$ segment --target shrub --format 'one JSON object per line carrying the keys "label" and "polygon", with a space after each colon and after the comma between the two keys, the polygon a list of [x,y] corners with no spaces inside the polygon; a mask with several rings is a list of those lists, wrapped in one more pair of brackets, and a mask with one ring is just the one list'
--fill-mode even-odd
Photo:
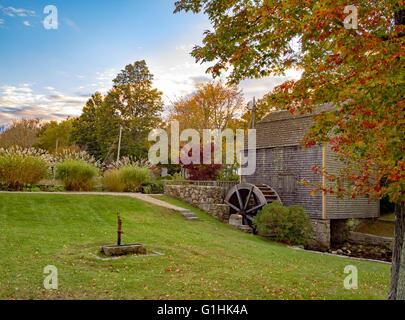
{"label": "shrub", "polygon": [[20,190],[29,185],[36,185],[41,179],[45,178],[49,171],[49,167],[45,157],[38,153],[38,154],[29,149],[13,148],[9,150],[0,149],[0,183],[7,187],[9,189],[16,190]]}
{"label": "shrub", "polygon": [[52,192],[61,192],[65,191],[65,188],[62,186],[56,186],[49,188],[49,190],[47,191]]}
{"label": "shrub", "polygon": [[164,192],[164,186],[163,182],[159,181],[155,181],[157,182],[149,182],[142,185],[142,192],[146,194],[163,194]]}
{"label": "shrub", "polygon": [[125,157],[121,157],[118,161],[114,161],[106,165],[107,170],[118,169],[120,169],[124,167],[136,167],[147,168],[151,169],[152,167],[151,163],[146,159],[138,159],[135,157],[130,157],[132,156],[127,157],[123,156]]}
{"label": "shrub", "polygon": [[90,164],[84,161],[80,160],[66,160],[56,166],[56,177],[63,182],[65,189],[69,191],[89,191],[93,188],[94,184],[94,179],[98,174],[97,168]]}
{"label": "shrub", "polygon": [[231,167],[227,167],[219,171],[218,176],[216,179],[216,181],[238,181],[240,180],[240,176],[236,173],[236,170],[234,166],[229,166]]}
{"label": "shrub", "polygon": [[70,147],[60,148],[53,153],[52,158],[53,163],[56,164],[61,163],[68,160],[77,160],[85,162],[90,164],[95,167],[100,168],[101,166],[100,162],[98,161],[92,156],[85,151],[82,151],[76,147],[72,146]]}
{"label": "shrub", "polygon": [[123,179],[122,175],[120,171],[116,169],[112,169],[105,172],[103,177],[102,180],[102,184],[108,191],[115,192],[122,192],[125,190],[126,186]]}
{"label": "shrub", "polygon": [[273,203],[265,206],[255,218],[254,225],[257,231],[262,234],[273,236],[277,241],[299,245],[306,244],[311,239],[312,231],[312,227],[308,216],[302,206],[294,205],[296,206],[286,207],[278,202],[273,202]]}
{"label": "shrub", "polygon": [[149,182],[151,180],[151,176],[150,171],[148,168],[135,167],[129,166],[123,166],[119,171],[125,184],[125,190],[131,192],[136,192],[141,191],[141,188],[142,184]]}

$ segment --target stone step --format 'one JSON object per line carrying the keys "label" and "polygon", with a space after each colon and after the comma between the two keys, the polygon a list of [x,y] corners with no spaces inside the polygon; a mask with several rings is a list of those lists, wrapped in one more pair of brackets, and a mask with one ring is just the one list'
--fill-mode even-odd
{"label": "stone step", "polygon": [[195,216],[192,212],[188,212],[187,213],[183,213],[181,214],[185,217],[191,217]]}
{"label": "stone step", "polygon": [[199,218],[195,216],[193,217],[186,217],[187,220],[199,220]]}
{"label": "stone step", "polygon": [[197,220],[199,219],[194,213],[189,210],[185,210],[183,211],[178,211],[188,220]]}

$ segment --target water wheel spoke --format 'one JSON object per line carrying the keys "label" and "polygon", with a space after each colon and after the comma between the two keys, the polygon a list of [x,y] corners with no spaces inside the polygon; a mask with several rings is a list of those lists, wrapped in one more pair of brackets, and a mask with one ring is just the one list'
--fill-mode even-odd
{"label": "water wheel spoke", "polygon": [[224,201],[226,205],[227,204],[228,205],[233,209],[238,212],[242,211],[241,210],[241,209],[237,207],[228,201]]}
{"label": "water wheel spoke", "polygon": [[251,222],[255,221],[254,220],[254,218],[253,217],[249,215],[245,215],[244,217]]}
{"label": "water wheel spoke", "polygon": [[244,207],[241,196],[239,190],[240,189],[236,189],[236,191],[239,203],[240,209],[241,211]]}
{"label": "water wheel spoke", "polygon": [[257,210],[262,208],[264,205],[262,204],[260,204],[246,211],[246,215],[247,214],[251,212],[253,212]]}
{"label": "water wheel spoke", "polygon": [[254,188],[254,187],[253,185],[250,189],[248,196],[247,196],[243,210],[247,210],[246,209],[250,200],[251,195]]}

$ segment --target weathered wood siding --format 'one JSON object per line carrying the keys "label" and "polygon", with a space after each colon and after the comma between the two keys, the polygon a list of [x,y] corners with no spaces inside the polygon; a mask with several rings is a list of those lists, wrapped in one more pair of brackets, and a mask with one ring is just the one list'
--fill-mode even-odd
{"label": "weathered wood siding", "polygon": [[317,146],[312,147],[304,151],[301,146],[290,146],[288,147],[278,147],[262,149],[257,149],[256,166],[256,171],[252,176],[242,176],[243,182],[258,184],[265,184],[269,185],[275,189],[279,195],[284,205],[288,205],[301,204],[307,211],[310,217],[316,219],[322,219],[322,195],[319,193],[314,196],[310,195],[311,189],[297,183],[304,179],[315,182],[321,182],[321,177],[313,173],[311,168],[316,165],[322,165],[322,149]]}
{"label": "weathered wood siding", "polygon": [[[379,216],[379,202],[377,201],[369,202],[369,199],[365,198],[348,199],[340,200],[332,195],[326,195],[326,218],[329,219],[361,218],[373,218]],[[335,153],[328,147],[324,147],[325,152],[326,168],[329,173],[338,174],[339,169],[343,167],[343,163],[337,160]]]}

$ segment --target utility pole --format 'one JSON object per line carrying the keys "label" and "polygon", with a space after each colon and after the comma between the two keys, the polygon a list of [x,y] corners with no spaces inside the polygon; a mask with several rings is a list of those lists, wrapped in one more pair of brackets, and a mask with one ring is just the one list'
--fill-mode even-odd
{"label": "utility pole", "polygon": [[[55,182],[56,178],[56,168],[54,167],[52,168],[53,172],[53,179]],[[57,137],[56,142],[56,146],[55,153],[56,153],[58,149],[58,144],[59,140]]]}
{"label": "utility pole", "polygon": [[117,160],[117,164],[120,158],[121,141],[122,137],[122,125],[120,125],[119,141],[118,146]]}
{"label": "utility pole", "polygon": [[256,101],[254,96],[252,101],[248,103],[248,107],[250,111],[251,109],[252,114],[249,123],[248,129],[252,128],[253,130],[255,127],[255,115]]}

